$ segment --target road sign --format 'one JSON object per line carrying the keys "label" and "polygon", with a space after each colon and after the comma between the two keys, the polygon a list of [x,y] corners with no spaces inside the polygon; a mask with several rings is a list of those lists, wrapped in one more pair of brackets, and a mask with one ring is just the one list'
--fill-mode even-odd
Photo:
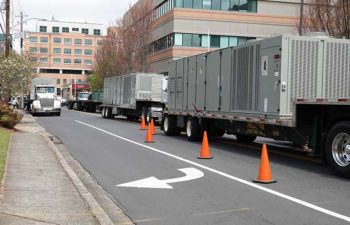
{"label": "road sign", "polygon": [[198,179],[204,176],[203,172],[195,168],[190,167],[192,168],[187,168],[179,169],[177,169],[185,174],[185,176],[184,177],[176,178],[171,179],[161,180],[155,177],[151,177],[139,180],[126,183],[117,185],[119,187],[123,187],[144,188],[165,189],[172,189],[174,188],[168,184],[173,183],[175,183],[193,180]]}

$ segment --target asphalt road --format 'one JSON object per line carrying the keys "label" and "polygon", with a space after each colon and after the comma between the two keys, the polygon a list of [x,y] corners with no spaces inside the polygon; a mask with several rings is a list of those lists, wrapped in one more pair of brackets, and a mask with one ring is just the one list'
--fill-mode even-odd
{"label": "asphalt road", "polygon": [[[333,224],[350,224],[350,180],[339,178],[323,164],[282,154],[270,153],[270,163],[273,176],[277,183],[265,185],[257,185],[251,182],[257,175],[260,158],[260,151],[254,147],[237,145],[233,139],[227,138],[210,141],[210,148],[213,159],[209,160],[198,160],[201,144],[188,142],[184,136],[174,137],[166,137],[159,129],[154,137],[156,143],[150,144],[144,144],[146,132],[138,130],[139,124],[121,119],[108,120],[97,115],[65,110],[60,117],[37,117],[38,122],[50,133],[60,138],[71,153],[94,177],[98,182],[120,205],[128,216],[137,224],[166,225],[211,225],[215,224],[222,225],[251,225],[255,224],[266,225]],[[173,179],[166,183],[173,189],[122,187],[118,185],[150,177],[161,180]],[[188,181],[183,181],[175,179],[185,177],[184,173],[178,170],[184,168],[193,168],[204,176]]]}

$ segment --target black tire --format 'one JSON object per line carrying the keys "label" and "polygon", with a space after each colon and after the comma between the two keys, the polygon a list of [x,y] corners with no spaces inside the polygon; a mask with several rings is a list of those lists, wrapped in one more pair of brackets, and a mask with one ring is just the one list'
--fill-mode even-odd
{"label": "black tire", "polygon": [[198,118],[193,117],[189,117],[186,123],[186,135],[188,140],[191,141],[199,141],[200,139],[201,131]]}
{"label": "black tire", "polygon": [[339,175],[343,177],[350,178],[350,121],[347,121],[338,123],[332,127],[332,129],[328,132],[325,151],[326,159],[331,168],[333,168]]}
{"label": "black tire", "polygon": [[57,114],[56,112],[56,116],[60,116],[61,114],[59,111]]}
{"label": "black tire", "polygon": [[114,115],[112,113],[112,108],[106,108],[106,117],[109,119],[113,119],[114,117]]}
{"label": "black tire", "polygon": [[150,110],[147,110],[147,112],[145,120],[147,124],[149,123],[152,118],[152,114]]}
{"label": "black tire", "polygon": [[250,143],[254,141],[255,141],[256,137],[257,136],[250,135],[236,134],[237,141],[245,143]]}
{"label": "black tire", "polygon": [[169,115],[165,115],[163,120],[162,127],[163,125],[163,130],[165,134],[165,135],[169,136],[178,135],[180,133],[178,128],[176,126],[176,117],[174,116]]}
{"label": "black tire", "polygon": [[101,114],[103,118],[106,118],[106,107],[102,107],[101,110]]}

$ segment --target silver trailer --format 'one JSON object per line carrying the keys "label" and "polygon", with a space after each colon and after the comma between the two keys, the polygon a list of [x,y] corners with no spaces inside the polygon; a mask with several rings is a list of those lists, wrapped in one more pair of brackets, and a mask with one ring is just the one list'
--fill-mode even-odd
{"label": "silver trailer", "polygon": [[167,81],[165,76],[161,74],[134,73],[129,75],[108,77],[104,79],[104,89],[103,104],[101,105],[102,115],[105,118],[112,118],[118,115],[123,115],[132,120],[140,117],[142,113],[146,116],[147,121],[152,117],[159,121],[162,117],[162,114],[166,99],[164,98],[167,85]]}
{"label": "silver trailer", "polygon": [[170,64],[168,101],[168,107],[163,119],[163,128],[166,135],[174,135],[184,130],[189,140],[199,140],[202,130],[207,130],[210,135],[235,134],[238,140],[247,142],[254,141],[257,136],[269,137],[278,140],[290,141],[307,152],[316,155],[325,156],[333,167],[344,176],[350,176],[350,41],[323,37],[300,37],[284,35],[215,51],[178,60]]}

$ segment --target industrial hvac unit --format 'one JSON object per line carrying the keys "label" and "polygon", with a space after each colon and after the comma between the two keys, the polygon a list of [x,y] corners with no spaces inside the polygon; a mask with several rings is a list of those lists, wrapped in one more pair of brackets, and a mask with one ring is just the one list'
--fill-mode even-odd
{"label": "industrial hvac unit", "polygon": [[196,113],[201,112],[227,114],[237,113],[261,116],[268,118],[292,118],[296,98],[312,99],[321,98],[325,99],[336,98],[350,98],[350,41],[330,38],[302,37],[284,35],[267,39],[256,41],[235,47],[231,47],[178,60],[170,64],[168,92],[168,105],[169,111],[179,111]]}

